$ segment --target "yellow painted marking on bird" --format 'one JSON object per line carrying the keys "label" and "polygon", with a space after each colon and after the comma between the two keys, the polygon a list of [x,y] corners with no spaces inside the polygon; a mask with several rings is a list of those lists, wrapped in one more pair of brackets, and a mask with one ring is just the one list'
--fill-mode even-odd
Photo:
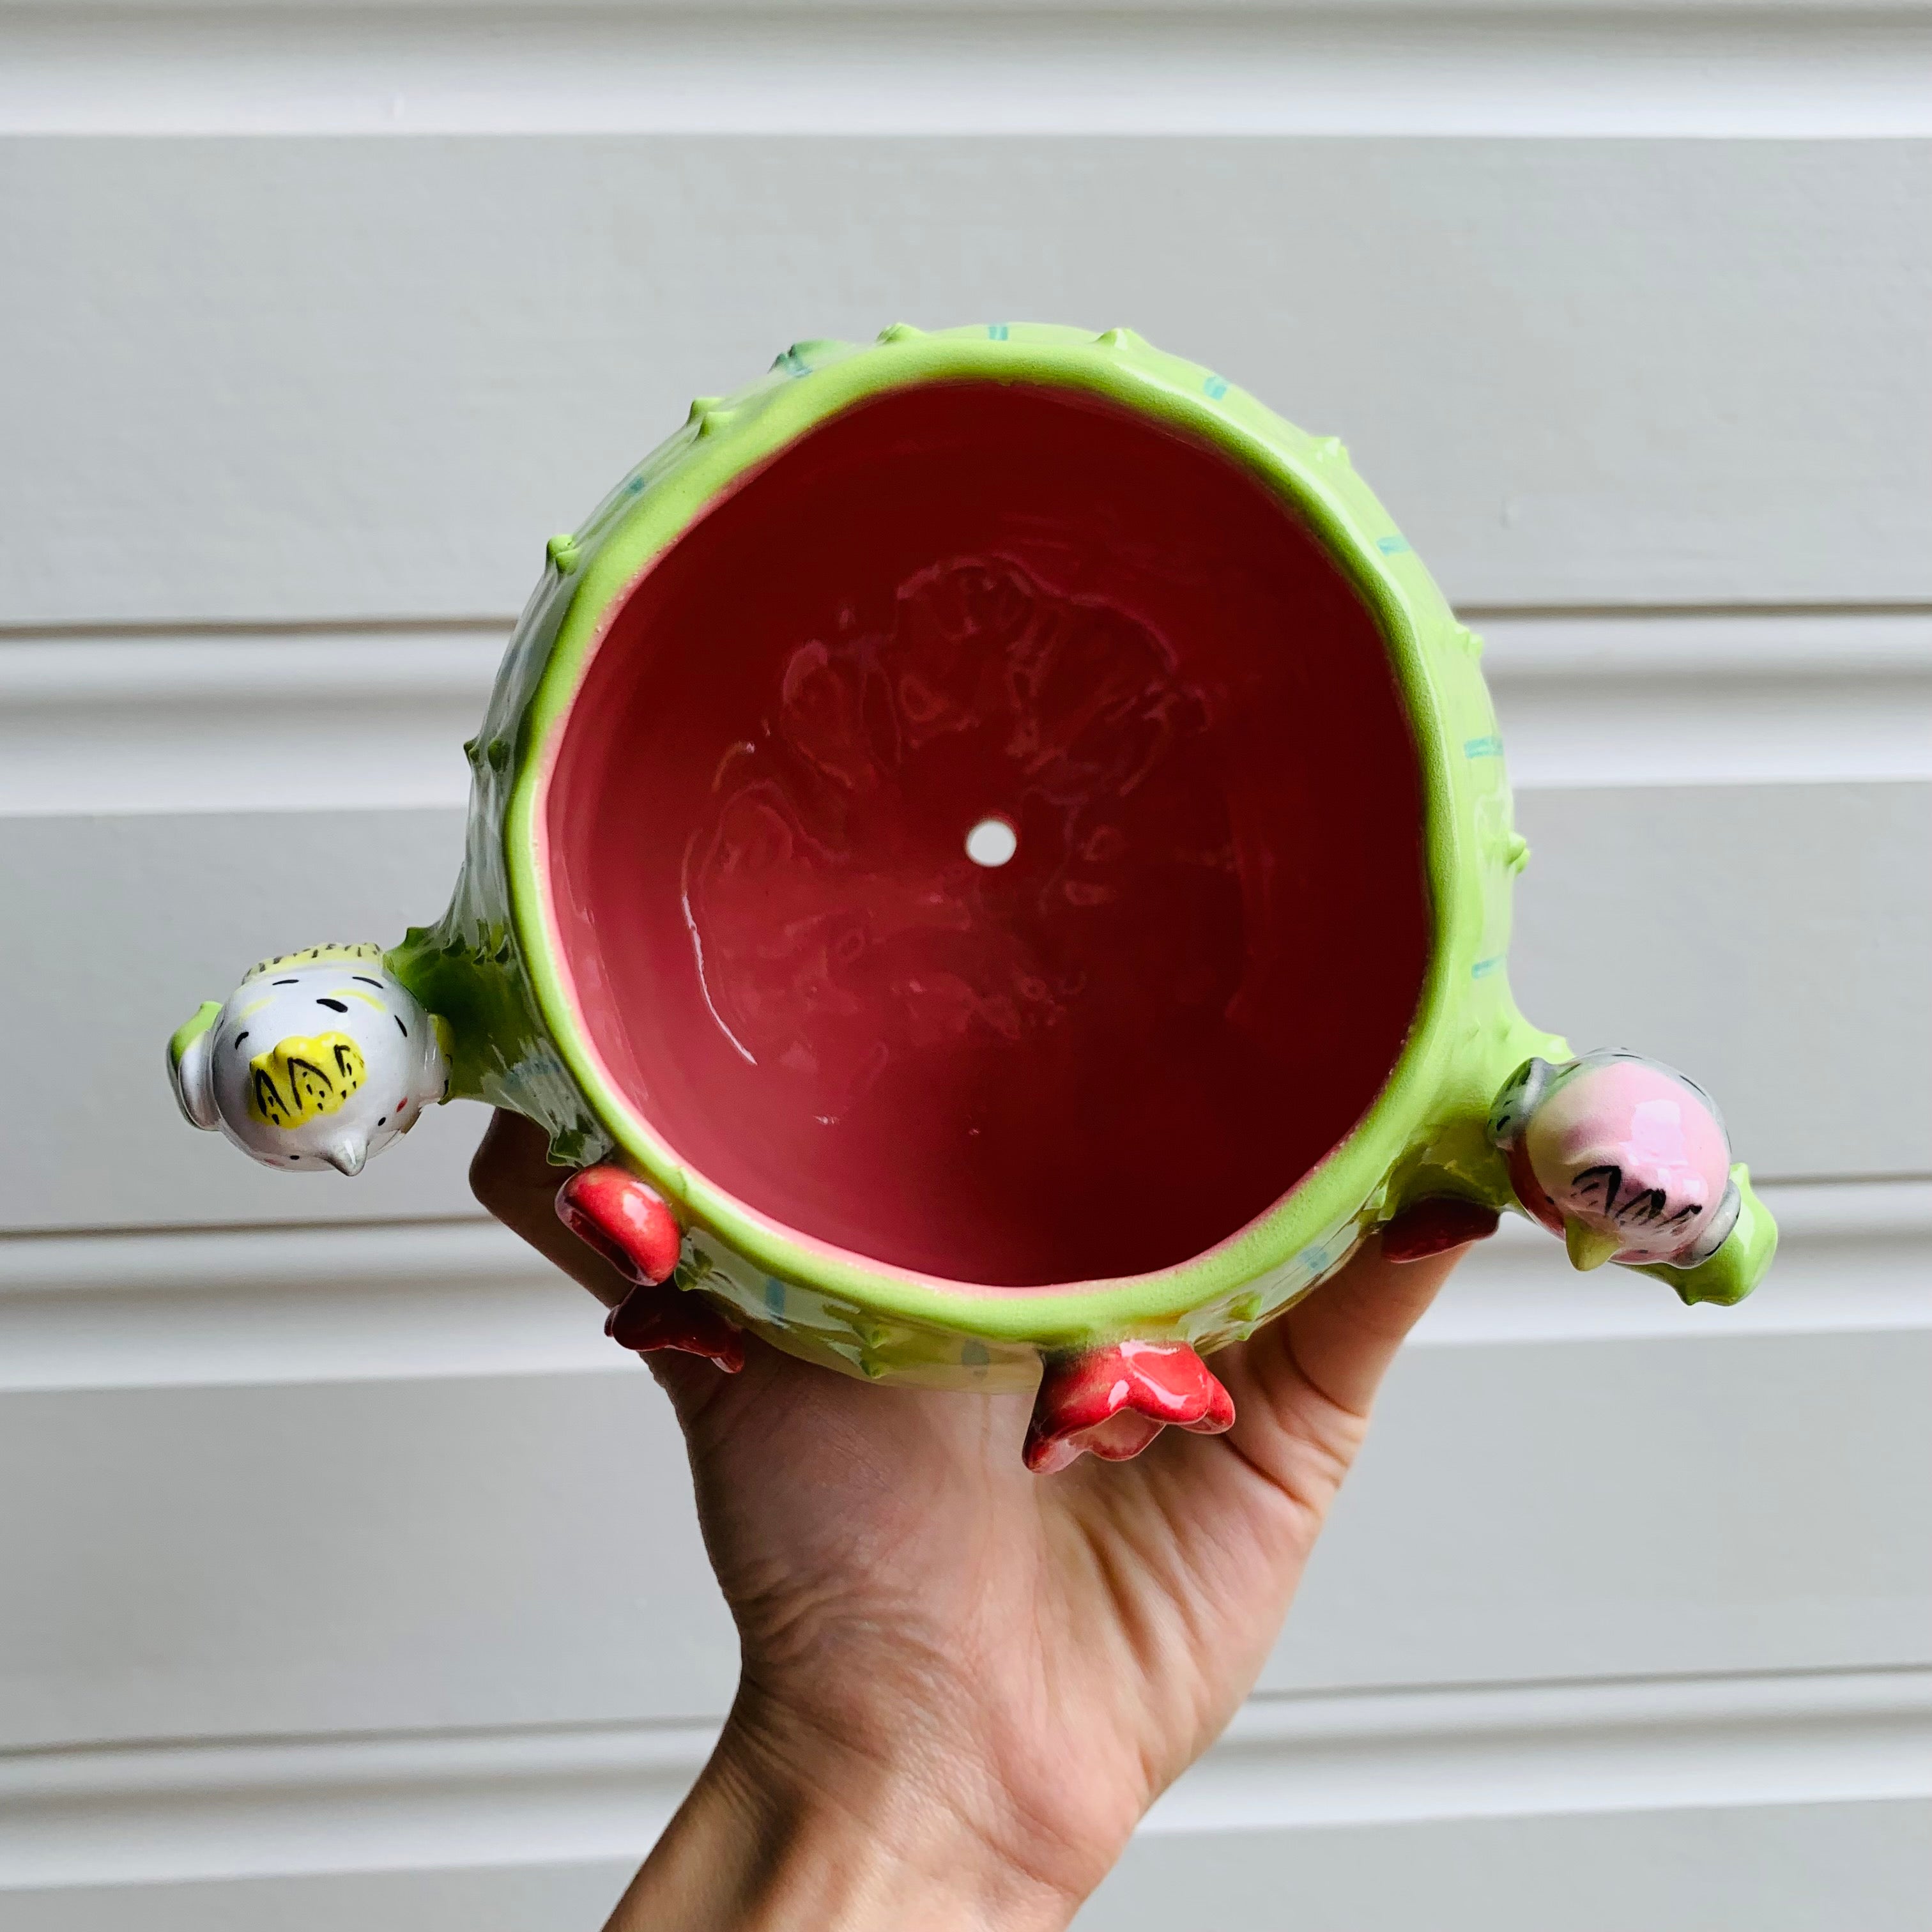
{"label": "yellow painted marking on bird", "polygon": [[248,1112],[257,1122],[289,1130],[317,1117],[336,1112],[363,1082],[367,1070],[360,1049],[349,1036],[334,1033],[314,1036],[290,1036],[250,1060],[248,1096]]}

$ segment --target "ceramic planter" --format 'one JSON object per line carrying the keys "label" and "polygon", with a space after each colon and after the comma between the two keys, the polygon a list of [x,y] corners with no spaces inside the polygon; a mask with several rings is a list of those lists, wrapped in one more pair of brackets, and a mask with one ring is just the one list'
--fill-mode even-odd
{"label": "ceramic planter", "polygon": [[1511,1208],[1561,1232],[1580,1267],[1611,1259],[1666,1280],[1685,1300],[1737,1300],[1762,1274],[1776,1238],[1706,1099],[1680,1076],[1624,1054],[1573,1055],[1516,1012],[1505,968],[1512,880],[1524,863],[1479,651],[1335,440],[1306,436],[1217,376],[1130,334],[1012,325],[796,346],[759,382],[691,416],[549,558],[469,753],[474,776],[464,866],[446,914],[388,950],[323,948],[264,964],[224,1006],[206,1006],[170,1045],[184,1110],[272,1166],[349,1169],[442,1094],[520,1111],[548,1130],[565,1218],[640,1283],[616,1330],[632,1346],[692,1346],[730,1366],[745,1330],[845,1372],[943,1387],[1040,1384],[1030,1461],[1132,1454],[1162,1426],[1225,1427],[1232,1411],[1204,1359],[1305,1295],[1372,1231],[1410,1256],[1486,1232]]}

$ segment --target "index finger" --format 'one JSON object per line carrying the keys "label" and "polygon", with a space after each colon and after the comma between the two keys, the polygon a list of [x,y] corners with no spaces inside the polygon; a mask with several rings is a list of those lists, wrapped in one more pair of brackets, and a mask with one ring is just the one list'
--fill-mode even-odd
{"label": "index finger", "polygon": [[556,1196],[571,1171],[549,1162],[548,1134],[536,1124],[506,1108],[496,1111],[472,1160],[469,1177],[472,1192],[480,1204],[520,1238],[610,1308],[622,1304],[634,1285],[566,1227],[556,1214]]}

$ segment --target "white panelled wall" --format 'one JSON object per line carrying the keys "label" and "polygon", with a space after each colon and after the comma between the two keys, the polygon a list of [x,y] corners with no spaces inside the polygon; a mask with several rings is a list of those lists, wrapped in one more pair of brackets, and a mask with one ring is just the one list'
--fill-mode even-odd
{"label": "white panelled wall", "polygon": [[730,1691],[734,1646],[698,1544],[676,1434],[646,1376],[602,1339],[596,1310],[476,1214],[461,1176],[481,1114],[452,1108],[358,1180],[271,1175],[178,1123],[158,1068],[170,1027],[266,951],[432,917],[455,876],[466,736],[542,550],[664,431],[794,338],[1011,316],[1132,326],[1349,446],[1487,647],[1532,863],[1520,885],[1513,976],[1526,1011],[1582,1045],[1631,1044],[1707,1079],[1787,1232],[1772,1278],[1744,1308],[1685,1311],[1654,1283],[1570,1276],[1556,1244],[1510,1230],[1468,1264],[1392,1376],[1376,1433],[1258,1691],[1222,1744],[1165,1800],[1080,1924],[1100,1932],[1919,1932],[1932,1897],[1932,8],[1517,4],[936,4],[296,6],[0,4],[0,1008],[8,1014],[0,1196],[0,1925],[22,1932],[446,1932],[594,1926],[694,1769]]}

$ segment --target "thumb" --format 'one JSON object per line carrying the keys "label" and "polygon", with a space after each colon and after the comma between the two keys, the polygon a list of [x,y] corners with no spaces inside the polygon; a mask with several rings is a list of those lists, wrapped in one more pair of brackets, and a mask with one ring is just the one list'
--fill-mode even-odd
{"label": "thumb", "polygon": [[616,1306],[628,1295],[632,1285],[619,1270],[571,1232],[556,1216],[556,1196],[572,1170],[549,1162],[548,1137],[542,1128],[521,1115],[500,1108],[495,1112],[472,1160],[469,1176],[472,1192],[481,1204],[512,1232],[609,1307]]}
{"label": "thumb", "polygon": [[1301,1380],[1327,1401],[1354,1417],[1366,1419],[1381,1382],[1399,1348],[1468,1249],[1468,1244],[1410,1262],[1388,1258],[1378,1234],[1370,1237],[1346,1265],[1257,1340],[1275,1333],[1278,1352]]}
{"label": "thumb", "polygon": [[[562,1222],[556,1211],[556,1194],[570,1171],[549,1162],[548,1136],[537,1124],[511,1111],[496,1112],[472,1160],[469,1176],[473,1194],[490,1214],[559,1270],[588,1291],[607,1308],[617,1308],[631,1295],[634,1284]],[[718,1386],[738,1378],[724,1376],[707,1360],[670,1350],[653,1350],[642,1358],[666,1393],[687,1432],[717,1393]],[[747,1336],[747,1351],[763,1346]]]}

